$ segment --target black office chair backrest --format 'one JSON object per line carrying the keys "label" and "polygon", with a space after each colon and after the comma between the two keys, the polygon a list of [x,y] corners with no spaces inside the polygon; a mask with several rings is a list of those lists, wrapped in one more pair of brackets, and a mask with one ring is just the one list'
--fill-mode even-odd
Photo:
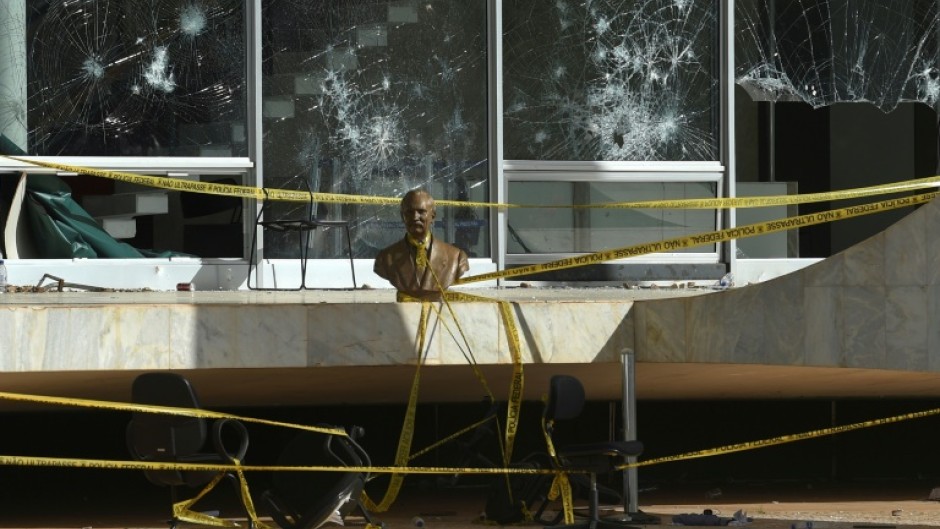
{"label": "black office chair backrest", "polygon": [[[279,495],[288,503],[298,509],[310,503],[312,497],[320,496],[339,475],[338,473],[302,472],[277,472],[272,476],[272,480]],[[334,466],[336,461],[328,457],[325,451],[327,435],[312,433],[300,433],[286,445],[278,460],[278,466]]]}
{"label": "black office chair backrest", "polygon": [[[201,418],[176,415],[141,412],[134,412],[129,431],[129,439],[140,458],[147,460],[169,460],[199,452],[206,445],[207,435],[207,425],[205,420]],[[132,384],[132,403],[161,406],[199,409],[199,402],[194,389],[188,380],[179,374],[166,372],[155,372],[140,374]]]}
{"label": "black office chair backrest", "polygon": [[544,418],[551,421],[558,420],[569,420],[578,417],[582,412],[585,400],[585,393],[582,383],[575,377],[568,375],[555,375],[550,379],[548,399],[544,411]]}
{"label": "black office chair backrest", "polygon": [[[352,509],[364,485],[365,475],[359,471],[344,472],[332,471],[281,471],[273,474],[271,480],[272,488],[264,494],[264,499],[269,508],[269,513],[278,525],[285,529],[304,529],[319,526],[338,510],[343,516]],[[345,437],[309,432],[303,432],[294,437],[284,448],[276,463],[280,466],[294,467],[341,466],[365,466],[369,464]]]}

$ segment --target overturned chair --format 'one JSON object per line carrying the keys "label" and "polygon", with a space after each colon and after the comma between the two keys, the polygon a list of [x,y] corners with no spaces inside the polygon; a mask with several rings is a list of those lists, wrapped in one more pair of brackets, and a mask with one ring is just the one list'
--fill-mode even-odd
{"label": "overturned chair", "polygon": [[[193,505],[205,496],[223,479],[229,479],[234,484],[251,523],[258,523],[246,484],[232,471],[173,468],[175,464],[237,465],[242,461],[248,449],[248,432],[244,425],[235,419],[218,418],[209,425],[207,419],[194,415],[140,411],[134,411],[126,430],[127,447],[134,460],[151,463],[166,463],[166,468],[146,469],[143,474],[154,485],[169,487],[172,505],[172,517],[168,522],[172,529],[182,522],[229,527],[237,524],[214,515],[192,510]],[[148,372],[136,377],[132,385],[132,403],[141,405],[198,410],[200,405],[194,389],[188,379],[179,374],[170,372]],[[180,487],[202,488],[192,499],[180,500],[177,493]],[[226,448],[223,438],[237,448],[232,453]]]}
{"label": "overturned chair", "polygon": [[358,511],[370,527],[384,527],[382,523],[377,523],[361,501],[361,495],[369,474],[362,469],[371,465],[369,456],[357,441],[363,434],[362,428],[353,427],[347,436],[337,429],[337,434],[305,431],[292,438],[283,449],[277,461],[277,466],[288,467],[354,467],[349,472],[300,470],[275,472],[270,476],[271,487],[262,494],[260,502],[272,519],[283,529],[314,529],[329,521],[342,524],[348,516]]}

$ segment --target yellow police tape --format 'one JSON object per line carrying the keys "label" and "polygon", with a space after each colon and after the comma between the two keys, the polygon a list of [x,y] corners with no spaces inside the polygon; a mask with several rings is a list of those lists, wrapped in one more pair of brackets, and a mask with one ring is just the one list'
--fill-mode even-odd
{"label": "yellow police tape", "polygon": [[[510,474],[543,475],[557,474],[559,470],[547,469],[518,468],[449,467],[437,466],[324,466],[312,465],[294,466],[272,465],[246,465],[133,461],[72,458],[57,458],[37,456],[20,456],[0,455],[0,466],[24,466],[113,470],[131,470],[148,471],[171,470],[188,471],[227,472],[240,470],[246,472],[358,472],[376,474],[409,474],[424,475],[447,474],[489,475],[506,473]],[[572,473],[582,473],[577,470]]]}
{"label": "yellow police tape", "polygon": [[[222,480],[225,475],[224,473],[219,473],[193,498],[174,503],[172,509],[174,519],[186,522],[204,525],[220,527],[236,527],[239,525],[230,520],[222,519],[212,515],[195,511],[192,509],[193,505],[211,491]],[[249,518],[253,521],[257,521],[257,515],[250,509],[245,506],[249,513]],[[247,488],[247,484],[241,481],[240,488]],[[249,504],[253,506],[253,502]]]}
{"label": "yellow police tape", "polygon": [[[455,342],[472,368],[490,401],[495,403],[495,398],[473,355],[471,346],[452,306],[450,301],[498,302],[507,334],[507,339],[513,359],[513,372],[507,408],[507,423],[505,439],[498,435],[496,439],[500,440],[503,464],[506,468],[510,465],[518,424],[522,398],[524,378],[521,345],[513,312],[509,303],[475,295],[448,292],[443,286],[432,267],[431,271],[435,282],[439,290],[441,300],[446,306],[463,341],[463,346],[450,329],[437,307],[423,300],[423,310],[426,310],[429,305],[433,307],[438,318]],[[399,290],[395,299],[400,302],[409,302],[422,301]],[[509,485],[507,473],[507,490],[510,495],[510,503],[515,503],[512,497],[512,489]],[[426,330],[422,330],[421,340],[423,341]],[[498,430],[499,426],[498,420],[496,424]]]}
{"label": "yellow police tape", "polygon": [[665,463],[706,457],[756,449],[847,432],[877,426],[895,423],[908,420],[932,416],[940,414],[940,407],[891,417],[859,422],[846,425],[815,430],[797,434],[787,435],[704,450],[646,460],[639,462],[620,465],[615,468],[619,470]]}
{"label": "yellow police tape", "polygon": [[728,241],[734,239],[752,237],[818,224],[830,222],[926,203],[938,196],[939,192],[931,192],[855,206],[802,215],[719,230],[612,249],[551,261],[546,263],[523,266],[494,272],[463,277],[457,280],[456,284],[465,284],[474,282],[494,280],[596,264],[608,261],[644,255],[657,252],[678,250],[702,245]]}
{"label": "yellow police tape", "polygon": [[[111,460],[0,455],[0,466],[24,466],[131,470],[169,470],[222,472],[239,470],[246,472],[269,471],[365,472],[375,474],[467,474],[476,475],[499,474],[520,474],[535,475],[558,474],[559,470],[516,467],[496,468],[423,466],[415,467],[401,465],[385,466],[317,466],[243,465]],[[636,462],[617,466],[618,470],[714,456],[768,447],[916,419],[940,415],[940,407],[883,418],[875,419],[839,426],[780,436]],[[547,445],[547,451],[554,453],[553,446]],[[167,412],[175,412],[178,408],[168,408]],[[227,415],[232,419],[241,419],[237,416]],[[304,425],[290,425],[306,429]],[[11,394],[5,393],[0,398],[4,398]],[[129,410],[135,406],[127,405]]]}
{"label": "yellow police tape", "polygon": [[[940,187],[940,175],[839,191],[777,196],[710,198],[638,201],[566,205],[509,204],[477,201],[434,200],[436,205],[458,207],[565,209],[720,209],[765,207],[850,199],[920,190],[929,188]],[[324,203],[398,206],[401,198],[314,192],[204,182],[168,177],[99,169],[6,155],[1,156],[23,163],[68,172],[88,175],[150,187],[170,190],[239,197],[248,199],[301,202],[315,201]]]}
{"label": "yellow police tape", "polygon": [[[416,368],[405,416],[394,461],[396,466],[403,466],[408,462],[415,424],[415,417],[420,381],[420,371],[425,358],[425,338],[430,308],[430,303],[423,303],[419,323],[416,354]],[[366,509],[375,512],[385,512],[396,500],[404,479],[404,473],[392,473],[388,488],[380,501],[375,503],[364,490],[361,495],[361,500]]]}
{"label": "yellow police tape", "polygon": [[[676,250],[772,233],[925,203],[937,196],[937,191],[857,206],[854,206],[692,235],[607,250],[549,262],[460,278],[456,284],[495,280],[583,266],[658,252]],[[809,194],[772,197],[744,197],[709,199],[669,200],[582,205],[574,207],[597,208],[708,208],[757,207],[845,199],[915,190],[940,186],[940,176],[923,178],[848,190]],[[245,198],[300,201],[310,201],[311,193],[292,190],[264,189],[255,187],[195,182],[185,180],[95,169],[10,156],[5,157],[25,163],[169,189],[238,196]],[[399,198],[313,193],[314,199],[322,202],[395,205],[399,203]],[[435,203],[443,205],[493,207],[545,207],[477,202],[441,201]]]}
{"label": "yellow police tape", "polygon": [[[505,437],[501,439],[501,451],[504,467],[509,467],[512,460],[515,439],[517,434],[524,387],[524,373],[521,342],[511,304],[505,301],[494,300],[481,296],[466,294],[442,292],[443,298],[456,322],[456,315],[450,307],[450,301],[497,302],[506,332],[507,340],[512,358],[512,365],[513,371],[510,384],[509,396],[507,404],[506,426]],[[507,490],[510,495],[510,503],[514,502],[512,496],[512,489],[507,482]],[[479,376],[485,384],[482,373],[477,370]]]}
{"label": "yellow police tape", "polygon": [[[511,379],[507,411],[506,430],[501,452],[506,466],[511,460],[514,447],[514,442],[517,432],[524,386],[524,372],[521,342],[511,304],[507,302],[483,296],[459,292],[442,291],[441,296],[457,326],[460,333],[469,349],[469,344],[452,308],[449,302],[476,302],[497,303],[506,331],[506,335],[512,359],[513,373]],[[467,359],[491,400],[495,399],[471,354]],[[405,301],[415,301],[407,296],[400,295],[398,299]]]}
{"label": "yellow police tape", "polygon": [[[573,521],[570,483],[565,472],[556,470],[518,469],[509,468],[514,438],[517,432],[523,385],[521,347],[510,304],[499,301],[501,314],[506,327],[514,366],[507,417],[507,428],[503,453],[505,469],[423,467],[404,466],[417,455],[409,455],[412,440],[429,305],[423,304],[419,330],[417,367],[394,464],[390,467],[256,467],[167,463],[150,463],[161,469],[235,470],[242,479],[242,487],[249,515],[256,519],[242,472],[246,470],[356,471],[391,474],[391,482],[382,500],[377,504],[363,493],[363,501],[368,509],[379,512],[387,510],[397,497],[405,474],[411,473],[444,474],[491,473],[555,474],[550,495],[552,499],[562,497],[566,523]],[[580,266],[656,252],[673,250],[755,236],[925,203],[936,197],[935,192],[782,219],[615,249],[492,273],[462,278],[459,284],[511,277]],[[398,198],[330,194],[215,184],[94,169],[8,157],[26,163],[168,189],[248,198],[305,202],[313,198],[319,202],[394,205],[400,203]],[[712,208],[757,207],[854,198],[922,189],[940,185],[940,176],[842,191],[791,196],[647,201],[568,206],[576,208]],[[907,415],[747,443],[622,465],[623,469],[752,449],[940,413],[939,409]],[[0,398],[59,404],[139,411],[173,413],[206,418],[232,418],[248,422],[300,428],[338,435],[346,435],[345,431],[239,417],[207,411],[112,403],[97,401],[0,393]],[[0,465],[27,464],[42,466],[82,466],[114,463],[107,468],[141,468],[142,463],[110,462],[38,458],[12,458],[0,455]],[[457,321],[448,301],[496,301],[471,294],[444,292],[442,298]],[[442,205],[491,207],[548,207],[511,204],[447,201],[436,201]],[[199,498],[178,504],[179,516],[190,516],[189,506]],[[556,457],[550,438],[546,435],[547,448],[552,458]],[[199,520],[197,516],[188,521],[215,524],[214,520]],[[450,438],[474,429],[473,424]],[[485,388],[487,384],[479,371],[475,370]]]}
{"label": "yellow police tape", "polygon": [[[33,165],[109,179],[133,184],[161,189],[217,195],[231,196],[250,199],[307,202],[311,199],[311,194],[305,191],[261,188],[250,186],[201,182],[177,178],[152,176],[126,172],[105,170],[38,160],[33,160],[12,156],[5,156],[6,158]],[[382,205],[396,205],[400,203],[400,199],[337,194],[313,193],[313,198],[318,201],[328,203],[372,204]]]}
{"label": "yellow police tape", "polygon": [[712,198],[660,200],[604,203],[593,205],[576,205],[571,207],[575,208],[664,209],[720,209],[764,207],[790,205],[860,198],[940,187],[940,175],[846,190],[789,195],[769,196]]}
{"label": "yellow police tape", "polygon": [[[349,435],[342,429],[311,426],[241,416],[200,409],[122,403],[118,402],[0,392],[0,399],[22,402],[125,411],[168,414],[210,419],[228,418],[250,423],[299,429],[328,434],[344,436]],[[414,469],[404,472],[394,472],[395,468],[408,468],[406,463],[418,456],[409,453],[414,434],[415,418],[420,381],[420,369],[424,359],[426,332],[430,304],[424,302],[418,331],[417,362],[415,375],[396,454],[394,467],[386,467],[392,474],[391,482],[382,500],[377,503],[364,494],[363,501],[367,508],[376,512],[385,512],[398,496],[405,474],[414,473]],[[144,470],[175,469],[179,470],[242,471],[245,466],[211,465],[140,462],[126,463],[38,458],[21,458],[0,456],[0,465],[25,464],[44,466],[95,466],[99,468],[120,468]],[[510,445],[515,435],[518,410],[521,405],[521,355],[513,353],[514,367],[513,388],[510,400],[510,414],[513,419],[512,435],[506,434]],[[510,342],[514,342],[513,351],[520,351],[519,339],[513,323]],[[442,473],[453,474],[466,473],[464,469],[427,470],[428,473]],[[487,298],[466,295],[454,296],[447,293],[448,297],[480,301]],[[357,467],[332,467],[336,471],[356,471]],[[484,421],[456,433],[452,438],[467,432]],[[278,467],[256,467],[251,470],[272,470]],[[362,467],[360,471],[371,472],[370,467]],[[481,473],[492,473],[484,468]],[[250,514],[253,508],[246,505]],[[330,467],[318,467],[319,471]]]}
{"label": "yellow police tape", "polygon": [[515,320],[511,305],[507,302],[499,301],[499,308],[505,326],[513,362],[513,369],[509,397],[506,425],[504,456],[504,466],[508,466],[512,458],[515,437],[518,431],[519,417],[524,386],[524,378],[521,345]]}
{"label": "yellow police tape", "polygon": [[[504,466],[508,466],[512,456],[512,449],[518,428],[518,420],[522,397],[523,373],[520,338],[509,303],[500,301],[501,313],[507,329],[507,337],[513,357],[513,374],[507,411],[507,430],[502,452]],[[421,365],[424,360],[422,353],[425,347],[429,309],[433,308],[437,316],[438,320],[457,342],[438,308],[427,301],[423,301],[417,338],[418,348],[418,358],[417,367],[395,458],[395,465],[404,465],[417,455],[408,455],[413,435]],[[495,301],[484,297],[446,292],[441,287],[441,298],[449,312],[467,349],[464,355],[491,401],[496,401],[484,377],[473,357],[472,350],[455,312],[451,306],[449,301]],[[367,509],[377,512],[385,512],[396,499],[402,485],[404,476],[399,474],[393,474],[388,487],[381,501],[376,502],[364,493],[361,500]],[[472,430],[476,426],[472,425],[433,446],[438,446],[446,441]],[[406,302],[419,300],[399,291],[397,299]],[[481,424],[489,419],[485,419],[476,424]],[[440,288],[440,281],[435,277]],[[429,448],[418,453],[425,453]]]}
{"label": "yellow police tape", "polygon": [[[555,475],[549,495],[552,500],[562,498],[565,519],[573,518],[573,512],[570,483],[566,474],[581,472],[577,470],[518,468],[429,467],[385,466],[243,466],[237,460],[231,465],[214,464],[100,460],[0,455],[0,466],[23,466],[136,470],[177,470],[227,472],[236,472],[241,483],[243,501],[251,519],[263,529],[268,527],[258,521],[244,475],[246,471],[345,472],[390,473],[393,477],[409,474],[521,474]],[[712,456],[761,448],[936,415],[940,414],[940,408],[926,410],[795,434],[658,458],[617,466],[618,470]],[[174,512],[181,520],[212,525],[228,525],[224,521],[192,512],[189,508],[214,486],[217,480],[194,498],[174,505]],[[85,404],[95,404],[95,408],[118,409],[118,403],[53,397],[40,397],[29,395],[26,400],[34,402],[41,399],[49,403],[62,403],[71,400]],[[546,448],[553,460],[557,457],[551,439],[546,433]],[[224,414],[212,414],[228,418],[265,423],[269,422]],[[18,398],[18,394],[0,392],[0,398]],[[176,414],[183,408],[165,408],[164,412]],[[127,404],[124,409],[137,410],[139,406]],[[146,407],[146,412],[157,412],[159,407]],[[193,417],[205,410],[190,410]],[[548,425],[543,425],[543,433],[547,432]],[[307,429],[304,425],[288,425]],[[378,506],[369,500],[367,505]]]}
{"label": "yellow police tape", "polygon": [[496,415],[490,415],[457,431],[456,432],[441,439],[424,448],[413,453],[409,457],[409,462],[436,449],[482,426],[488,422],[495,419]]}
{"label": "yellow police tape", "polygon": [[557,473],[554,478],[547,496],[548,500],[555,501],[560,497],[563,505],[564,525],[570,525],[574,523],[574,507],[573,496],[569,479],[567,473]]}
{"label": "yellow police tape", "polygon": [[[173,515],[175,520],[203,525],[222,527],[239,527],[236,522],[193,510],[194,505],[214,488],[225,476],[225,472],[219,472],[197,495],[192,498],[174,503],[172,507]],[[234,459],[235,472],[239,483],[239,490],[243,505],[253,526],[259,529],[274,529],[259,520],[244,474],[241,470],[240,461]]]}
{"label": "yellow police tape", "polygon": [[279,427],[284,427],[340,436],[347,436],[345,430],[337,428],[329,428],[303,425],[248,417],[244,417],[201,409],[171,407],[86,399],[57,397],[5,392],[0,392],[0,399],[13,401],[110,410],[168,414],[199,418],[216,419],[228,418],[244,422]]}
{"label": "yellow police tape", "polygon": [[[564,523],[569,525],[574,523],[574,518],[573,497],[571,491],[571,487],[567,475],[557,475],[551,485],[548,497],[551,500],[561,498],[563,507]],[[546,451],[556,467],[562,466],[562,463],[556,452],[552,438],[549,432],[552,430],[554,421],[542,417],[542,430],[546,446]]]}

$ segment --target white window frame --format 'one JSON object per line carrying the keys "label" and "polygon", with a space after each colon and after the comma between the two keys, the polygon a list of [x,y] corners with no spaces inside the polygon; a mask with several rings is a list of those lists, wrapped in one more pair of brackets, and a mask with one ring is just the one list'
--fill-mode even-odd
{"label": "white window frame", "polygon": [[[551,161],[502,160],[503,119],[502,110],[503,106],[502,47],[501,38],[490,38],[492,68],[491,73],[491,98],[495,103],[491,111],[491,137],[497,145],[490,151],[500,156],[493,161],[491,174],[492,196],[500,203],[510,203],[514,199],[508,195],[509,183],[514,181],[595,182],[702,182],[717,183],[717,196],[735,197],[734,146],[734,0],[722,0],[719,6],[719,64],[718,69],[720,102],[719,115],[719,160],[698,162],[669,162]],[[493,240],[494,256],[498,269],[505,269],[510,265],[538,264],[579,254],[564,253],[554,254],[508,254],[508,217],[504,209],[491,213],[491,224],[494,228]],[[617,262],[654,263],[727,263],[733,272],[735,264],[735,242],[717,244],[714,251],[694,253],[659,253],[626,259]],[[492,35],[502,36],[502,0],[491,0],[495,16],[491,22]],[[716,211],[716,230],[735,225],[734,209]]]}
{"label": "white window frame", "polygon": [[[715,184],[718,197],[723,194],[724,167],[718,162],[561,162],[508,161],[503,166],[505,177],[506,195],[510,183],[528,181],[560,182],[623,183],[643,182],[648,183],[690,183],[701,182]],[[615,262],[648,263],[719,263],[719,250],[717,245],[715,250],[702,252],[676,253],[658,253],[623,259]],[[512,254],[507,252],[505,257],[507,265],[526,265],[546,262],[582,254],[578,253]],[[499,228],[505,232],[509,229],[505,217]],[[721,216],[716,212],[715,225],[720,226]]]}

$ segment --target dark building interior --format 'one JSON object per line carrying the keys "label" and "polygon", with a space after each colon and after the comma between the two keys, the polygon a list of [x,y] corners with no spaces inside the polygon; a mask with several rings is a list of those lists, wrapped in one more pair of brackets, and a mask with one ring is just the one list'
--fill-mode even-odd
{"label": "dark building interior", "polygon": [[[940,482],[940,457],[933,442],[940,416],[928,416],[827,436],[742,451],[641,467],[638,472],[640,506],[660,495],[686,495],[692,502],[701,501],[710,490],[789,489],[803,493],[859,485],[890,489],[900,483],[922,487],[925,495]],[[940,406],[937,400],[873,399],[807,400],[765,400],[641,401],[637,403],[638,436],[646,446],[640,461],[695,452],[930,410]],[[17,527],[49,507],[53,497],[59,514],[90,513],[119,520],[160,520],[168,512],[169,490],[150,484],[138,470],[12,466],[0,466],[0,503],[6,520],[17,520]],[[110,411],[4,412],[0,455],[129,461],[124,434],[130,413]],[[246,408],[223,410],[237,415],[300,424],[360,425],[366,429],[361,443],[377,466],[392,465],[405,411],[404,404],[361,406]],[[487,404],[440,404],[418,405],[412,454],[479,420],[488,409]],[[470,443],[472,432],[412,461],[413,466],[474,467],[500,460],[497,440],[492,434],[480,436],[478,443]],[[619,402],[590,402],[577,424],[558,424],[556,440],[588,441],[619,437],[621,414]],[[489,475],[413,475],[405,479],[402,494],[453,490],[472,501],[477,494],[481,504],[494,477]],[[250,443],[245,465],[273,465],[292,430],[248,423]],[[513,457],[514,462],[546,449],[540,426],[542,403],[524,402]],[[203,501],[228,505],[238,497],[223,483]],[[247,472],[247,479],[254,496],[267,488],[268,472]],[[374,478],[366,488],[372,498],[381,497],[389,483],[384,475]],[[613,474],[601,483],[620,491],[623,478]]]}

